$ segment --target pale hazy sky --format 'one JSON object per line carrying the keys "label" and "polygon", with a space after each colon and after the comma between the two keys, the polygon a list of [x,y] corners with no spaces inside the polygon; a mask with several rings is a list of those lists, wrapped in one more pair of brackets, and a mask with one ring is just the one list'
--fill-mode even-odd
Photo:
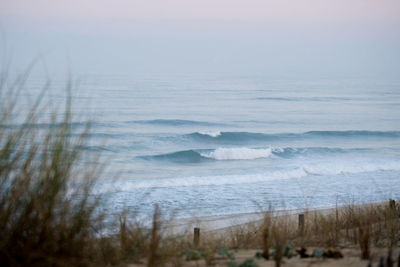
{"label": "pale hazy sky", "polygon": [[138,70],[190,69],[194,71],[213,70],[217,71],[228,70],[269,71],[277,69],[284,71],[307,69],[321,69],[322,64],[329,71],[362,71],[366,64],[383,72],[392,71],[400,66],[400,0],[208,0],[64,0],[0,0],[0,26],[8,47],[12,50],[17,62],[40,53],[45,55],[51,64],[62,65],[61,55],[70,57],[72,66],[82,72],[100,72]]}
{"label": "pale hazy sky", "polygon": [[251,21],[255,20],[268,21],[332,21],[387,22],[399,22],[400,1],[396,0],[107,0],[63,0],[1,0],[1,15],[21,18],[25,17],[40,18],[47,17],[54,21],[61,18],[66,19],[82,18],[97,19],[109,18],[118,19],[192,19],[207,20],[211,19],[224,20],[242,20]]}
{"label": "pale hazy sky", "polygon": [[[46,29],[52,25],[64,29],[79,31],[89,25],[93,31],[101,31],[101,27],[96,27],[92,24],[105,27],[111,24],[117,25],[115,31],[120,27],[129,28],[130,24],[135,28],[135,23],[174,22],[197,23],[237,22],[264,25],[274,24],[279,27],[279,23],[310,23],[330,25],[340,24],[353,25],[371,25],[400,26],[400,1],[396,0],[113,0],[20,0],[0,0],[0,17],[4,23],[9,23],[15,26],[31,28],[37,27]],[[75,24],[81,24],[80,28]]]}

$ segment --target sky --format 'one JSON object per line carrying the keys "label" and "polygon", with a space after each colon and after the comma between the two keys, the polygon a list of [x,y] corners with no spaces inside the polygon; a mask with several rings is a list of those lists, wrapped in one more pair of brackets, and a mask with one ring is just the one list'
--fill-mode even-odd
{"label": "sky", "polygon": [[0,33],[2,54],[11,57],[14,65],[21,68],[38,55],[45,60],[48,69],[58,72],[70,68],[80,74],[126,74],[141,72],[222,72],[245,73],[277,73],[322,72],[329,73],[398,75],[400,68],[400,1],[395,0],[180,0],[43,0],[0,0]]}
{"label": "sky", "polygon": [[398,0],[263,0],[168,0],[88,0],[8,0],[2,0],[1,16],[8,16],[16,18],[48,19],[54,22],[61,19],[71,20],[78,19],[102,20],[107,19],[148,20],[232,20],[255,21],[309,21],[320,22],[324,21],[337,22],[399,22],[398,14],[400,6]]}

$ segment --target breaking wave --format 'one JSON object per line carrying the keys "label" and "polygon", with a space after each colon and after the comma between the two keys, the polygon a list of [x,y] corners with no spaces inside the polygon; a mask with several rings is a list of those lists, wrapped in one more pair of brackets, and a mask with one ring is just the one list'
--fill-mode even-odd
{"label": "breaking wave", "polygon": [[243,147],[240,148],[219,148],[213,151],[209,152],[200,153],[200,155],[207,158],[211,158],[217,160],[248,160],[262,158],[266,158],[272,155],[272,148],[260,149],[254,149]]}
{"label": "breaking wave", "polygon": [[210,149],[188,150],[156,155],[146,156],[141,156],[141,158],[148,160],[162,160],[180,163],[198,163],[213,160],[250,160],[266,158],[273,156],[284,158],[291,158],[300,155],[306,156],[320,154],[318,155],[339,153],[362,152],[368,151],[370,149],[361,149],[357,148],[351,149],[334,148],[320,147],[296,148],[286,147],[288,148],[255,148],[239,147],[235,148],[222,147],[215,149]]}
{"label": "breaking wave", "polygon": [[149,156],[142,156],[141,158],[149,160],[163,160],[180,163],[196,163],[205,161],[216,160],[248,160],[262,158],[266,158],[272,155],[272,148],[261,149],[257,148],[256,149],[244,147],[236,148],[225,148],[221,147],[216,149],[190,150],[180,151],[169,153],[157,155]]}

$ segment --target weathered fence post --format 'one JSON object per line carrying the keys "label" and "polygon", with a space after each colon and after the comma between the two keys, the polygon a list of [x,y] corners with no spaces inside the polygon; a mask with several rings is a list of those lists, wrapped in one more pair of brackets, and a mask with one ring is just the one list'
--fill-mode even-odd
{"label": "weathered fence post", "polygon": [[303,213],[302,213],[298,215],[298,230],[301,236],[302,235],[304,234],[304,226],[305,218]]}
{"label": "weathered fence post", "polygon": [[198,246],[200,241],[200,228],[196,227],[194,229],[194,236],[193,240],[194,246]]}
{"label": "weathered fence post", "polygon": [[391,199],[389,199],[389,206],[391,210],[395,210],[396,206],[395,200]]}

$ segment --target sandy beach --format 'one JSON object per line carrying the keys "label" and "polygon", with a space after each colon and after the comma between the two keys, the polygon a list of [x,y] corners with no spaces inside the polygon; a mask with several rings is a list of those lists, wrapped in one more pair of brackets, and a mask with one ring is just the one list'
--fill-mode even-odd
{"label": "sandy beach", "polygon": [[[204,217],[190,220],[186,219],[173,223],[167,224],[164,229],[165,232],[173,235],[187,235],[189,241],[193,239],[191,232],[194,227],[201,229],[199,245],[192,248],[194,251],[204,249],[204,245],[210,242],[218,243],[222,240],[230,239],[236,234],[240,232],[243,234],[253,232],[254,237],[261,235],[260,230],[262,228],[265,212],[255,213],[233,215]],[[379,262],[383,259],[386,265],[388,260],[388,248],[374,245],[371,245],[370,260],[362,260],[360,246],[349,242],[342,242],[333,247],[326,246],[295,246],[290,249],[294,252],[302,247],[306,249],[307,257],[302,258],[298,253],[290,257],[285,257],[282,259],[281,266],[292,266],[296,267],[305,266],[324,266],[328,267],[351,266],[360,266],[364,267],[371,263],[371,266],[378,266]],[[259,248],[237,248],[229,250],[234,254],[234,258],[230,258],[225,255],[215,254],[211,263],[205,259],[191,260],[184,261],[183,266],[260,266],[258,267],[276,266],[273,257],[268,260],[255,256],[263,250],[260,246]],[[305,224],[309,222],[309,218],[314,218],[320,216],[333,216],[344,213],[349,207],[330,208],[311,210],[299,210],[279,211],[273,212],[273,216],[289,223],[293,227],[298,226],[299,215],[301,214],[306,216]],[[381,209],[388,205],[388,203],[373,203],[351,207],[354,208],[364,208]],[[340,258],[332,258],[328,256],[314,255],[319,251],[328,251],[330,250],[340,252]],[[393,260],[393,264],[398,264],[398,260],[400,249],[397,243],[392,249],[391,259]],[[146,259],[142,259],[140,264],[128,264],[128,266],[146,266]],[[233,261],[238,264],[246,262],[249,264],[250,259],[253,265],[230,265]],[[396,224],[400,223],[397,218]]]}

